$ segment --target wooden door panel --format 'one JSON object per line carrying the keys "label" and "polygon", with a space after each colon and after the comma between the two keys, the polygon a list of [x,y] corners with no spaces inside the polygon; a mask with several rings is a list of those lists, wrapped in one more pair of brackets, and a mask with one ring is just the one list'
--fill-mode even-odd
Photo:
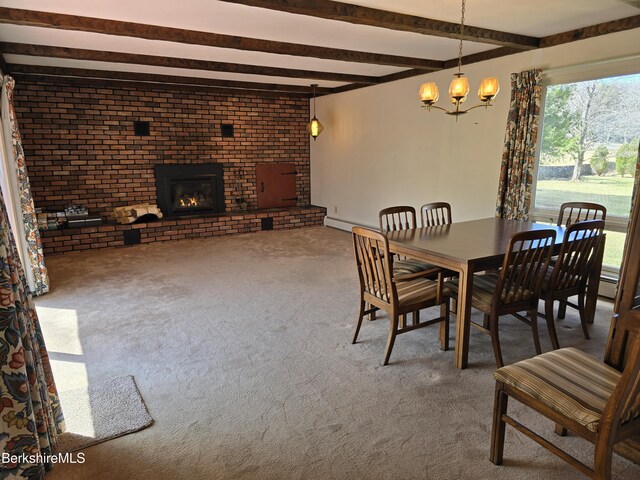
{"label": "wooden door panel", "polygon": [[258,208],[271,208],[295,206],[297,202],[296,193],[296,173],[294,164],[286,163],[274,163],[272,164],[256,164],[257,193],[257,203]]}

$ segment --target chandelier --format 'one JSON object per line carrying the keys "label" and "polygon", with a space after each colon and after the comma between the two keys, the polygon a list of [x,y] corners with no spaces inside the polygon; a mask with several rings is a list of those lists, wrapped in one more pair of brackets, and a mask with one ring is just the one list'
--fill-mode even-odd
{"label": "chandelier", "polygon": [[316,96],[315,89],[319,84],[312,84],[313,92],[313,117],[307,125],[307,131],[315,141],[322,131],[323,131],[324,127],[316,117]]}
{"label": "chandelier", "polygon": [[482,103],[463,110],[460,106],[466,101],[469,90],[469,80],[461,71],[466,0],[462,0],[460,28],[460,37],[458,57],[458,68],[449,87],[449,99],[456,109],[448,110],[435,104],[439,97],[439,90],[436,82],[428,82],[421,85],[419,92],[419,97],[423,104],[423,107],[430,111],[432,107],[443,111],[447,114],[456,116],[456,122],[458,116],[476,108],[483,107],[487,108],[492,105],[491,100],[499,93],[499,83],[496,77],[492,77],[484,78],[481,82],[478,92],[478,97]]}

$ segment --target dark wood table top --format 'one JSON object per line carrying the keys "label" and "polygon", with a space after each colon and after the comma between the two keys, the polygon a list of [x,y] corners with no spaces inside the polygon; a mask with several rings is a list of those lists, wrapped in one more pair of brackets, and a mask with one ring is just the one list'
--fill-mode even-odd
{"label": "dark wood table top", "polygon": [[490,264],[500,261],[504,256],[510,237],[517,232],[544,229],[552,229],[556,231],[556,247],[562,244],[565,228],[537,223],[496,218],[489,218],[433,227],[425,227],[416,229],[391,232],[387,234],[392,251],[400,252],[409,250],[445,259],[460,264],[467,263],[471,261]]}

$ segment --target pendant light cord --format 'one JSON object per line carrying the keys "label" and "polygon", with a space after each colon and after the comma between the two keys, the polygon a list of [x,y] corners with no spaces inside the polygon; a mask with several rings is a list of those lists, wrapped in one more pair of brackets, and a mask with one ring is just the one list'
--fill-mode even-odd
{"label": "pendant light cord", "polygon": [[461,74],[462,56],[463,43],[464,29],[465,14],[466,4],[466,0],[462,0],[461,18],[460,27],[460,40],[459,44],[458,65],[458,74]]}
{"label": "pendant light cord", "polygon": [[313,112],[313,116],[315,119],[316,113],[316,91],[315,93],[316,84],[312,85],[313,89],[313,108],[314,106]]}

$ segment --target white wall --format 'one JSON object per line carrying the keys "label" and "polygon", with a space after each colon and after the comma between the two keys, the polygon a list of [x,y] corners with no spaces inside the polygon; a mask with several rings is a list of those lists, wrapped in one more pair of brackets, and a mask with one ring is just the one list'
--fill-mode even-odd
{"label": "white wall", "polygon": [[470,78],[471,90],[468,102],[472,105],[477,103],[476,91],[482,77],[498,76],[502,90],[489,110],[478,109],[456,119],[437,111],[427,112],[421,108],[417,94],[420,84],[428,80],[436,81],[440,87],[441,99],[438,103],[443,106],[453,69],[317,99],[317,115],[326,129],[311,146],[311,191],[313,204],[327,207],[328,217],[352,223],[377,226],[377,212],[386,206],[408,204],[418,208],[424,203],[435,201],[451,202],[454,221],[459,221],[494,216],[498,179],[510,97],[510,74],[537,67],[545,70],[640,54],[640,34],[637,29],[500,58],[463,67],[463,71]]}

